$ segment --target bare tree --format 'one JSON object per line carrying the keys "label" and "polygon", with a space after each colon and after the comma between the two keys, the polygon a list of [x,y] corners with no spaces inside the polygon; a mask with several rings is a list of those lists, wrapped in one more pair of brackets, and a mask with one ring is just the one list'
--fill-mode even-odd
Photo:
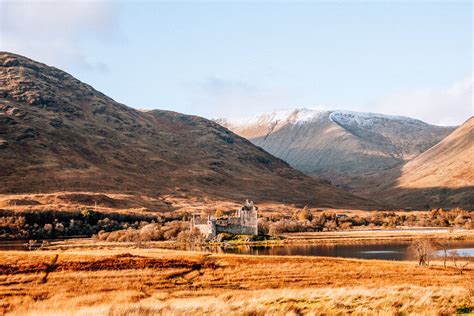
{"label": "bare tree", "polygon": [[417,257],[419,262],[419,265],[422,266],[429,265],[429,260],[432,253],[434,249],[433,248],[433,244],[431,240],[422,238],[419,238],[414,240],[411,245],[411,249],[413,250]]}
{"label": "bare tree", "polygon": [[464,257],[460,256],[456,250],[451,250],[453,251],[449,251],[449,257],[450,257],[452,261],[454,266],[461,275],[462,275],[464,271],[469,265],[473,259],[472,257]]}
{"label": "bare tree", "polygon": [[449,245],[445,242],[441,241],[436,241],[438,242],[434,242],[433,245],[435,248],[440,250],[444,254],[442,255],[443,261],[443,265],[446,270],[448,258]]}

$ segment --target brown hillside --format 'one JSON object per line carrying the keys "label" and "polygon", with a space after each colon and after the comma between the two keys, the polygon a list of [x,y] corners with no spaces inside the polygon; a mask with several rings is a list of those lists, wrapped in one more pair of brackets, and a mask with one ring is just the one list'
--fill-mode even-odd
{"label": "brown hillside", "polygon": [[403,204],[415,207],[425,206],[460,206],[473,209],[474,207],[474,117],[472,117],[439,143],[403,166],[401,176],[393,183],[389,185],[389,189],[384,194],[397,204]]}
{"label": "brown hillside", "polygon": [[367,207],[367,200],[336,189],[328,184],[311,178],[291,168],[284,162],[214,122],[198,117],[160,110],[139,111],[120,104],[61,70],[9,53],[0,53],[0,193],[44,193],[62,191],[110,192],[156,196],[167,194],[182,196],[207,196],[229,200],[240,200],[247,197],[259,201],[272,201],[336,207]]}

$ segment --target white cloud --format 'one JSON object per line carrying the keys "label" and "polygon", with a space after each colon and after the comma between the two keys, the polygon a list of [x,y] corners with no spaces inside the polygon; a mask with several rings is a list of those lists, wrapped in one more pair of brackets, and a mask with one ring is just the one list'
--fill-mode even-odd
{"label": "white cloud", "polygon": [[367,106],[371,112],[378,112],[386,114],[402,115],[420,119],[429,123],[439,125],[457,125],[462,123],[474,114],[473,95],[473,74],[449,86],[437,88],[429,88],[402,92],[387,96]]}
{"label": "white cloud", "polygon": [[0,0],[0,50],[16,53],[50,64],[66,68],[71,65],[87,70],[92,70],[101,72],[108,71],[105,61],[95,60],[88,55],[86,49],[81,46],[81,41],[93,39],[104,42],[117,35],[118,24],[117,15],[118,7],[111,2],[59,0],[47,1],[24,0],[10,1]]}
{"label": "white cloud", "polygon": [[243,81],[223,79],[216,77],[211,77],[194,86],[197,90],[197,96],[193,103],[200,106],[206,104],[206,112],[198,114],[210,117],[223,117],[230,118],[251,116],[279,109],[287,109],[293,106],[299,108],[304,107],[321,110],[349,110],[406,116],[418,119],[436,125],[452,126],[461,124],[474,114],[473,95],[473,75],[471,74],[463,79],[448,86],[434,88],[414,89],[386,96],[362,106],[333,106],[321,105],[316,107],[308,104],[301,104],[294,106],[295,99],[282,90],[270,89],[265,89]]}

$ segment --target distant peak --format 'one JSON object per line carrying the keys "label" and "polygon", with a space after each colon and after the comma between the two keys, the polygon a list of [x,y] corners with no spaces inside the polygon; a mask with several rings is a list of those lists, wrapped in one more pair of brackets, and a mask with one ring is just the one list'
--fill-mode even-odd
{"label": "distant peak", "polygon": [[349,116],[363,118],[382,118],[394,120],[417,120],[406,116],[384,114],[371,112],[364,112],[345,110],[336,110],[331,112],[331,114]]}
{"label": "distant peak", "polygon": [[329,112],[315,109],[301,108],[294,108],[292,109],[284,109],[274,110],[270,112],[254,115],[256,116],[234,117],[220,118],[213,120],[224,126],[237,126],[273,124],[296,124],[309,122],[319,117],[323,114],[327,114]]}
{"label": "distant peak", "polygon": [[333,122],[344,125],[352,125],[354,124],[360,126],[371,126],[374,124],[384,124],[387,122],[396,122],[400,124],[408,124],[422,126],[427,126],[430,125],[420,120],[404,116],[389,115],[377,113],[365,112],[345,111],[332,111],[329,116],[329,119]]}

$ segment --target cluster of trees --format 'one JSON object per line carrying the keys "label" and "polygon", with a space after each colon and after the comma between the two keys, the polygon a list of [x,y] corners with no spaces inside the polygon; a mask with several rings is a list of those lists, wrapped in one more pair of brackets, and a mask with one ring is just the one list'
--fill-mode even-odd
{"label": "cluster of trees", "polygon": [[306,208],[287,216],[283,215],[259,218],[259,232],[263,234],[276,235],[291,232],[307,232],[324,231],[345,230],[353,228],[371,227],[394,228],[401,226],[418,227],[452,227],[470,229],[474,229],[474,212],[466,211],[458,208],[450,210],[436,209],[429,212],[382,212],[378,211],[365,215],[339,214],[323,212],[313,212]]}
{"label": "cluster of trees", "polygon": [[175,220],[170,222],[160,223],[155,223],[141,222],[138,227],[128,227],[127,229],[123,229],[110,232],[103,230],[98,232],[94,237],[96,240],[112,242],[145,242],[152,241],[175,240],[182,242],[192,242],[199,243],[203,241],[203,238],[199,232],[195,230],[191,231],[189,228],[189,222],[183,221]]}
{"label": "cluster of trees", "polygon": [[100,232],[110,232],[132,228],[137,229],[151,223],[158,223],[161,225],[168,225],[168,223],[178,219],[173,218],[165,218],[160,216],[152,215],[110,213],[96,212],[90,209],[83,209],[85,210],[74,212],[53,211],[31,212],[23,212],[19,213],[8,211],[0,210],[0,239],[34,239],[38,240],[45,239],[61,238],[71,236],[91,236]]}
{"label": "cluster of trees", "polygon": [[89,237],[93,236],[96,240],[114,242],[140,242],[151,241],[174,240],[198,243],[202,241],[202,235],[197,231],[190,231],[189,214],[183,214],[179,216],[170,216],[139,214],[130,214],[95,212],[91,209],[84,209],[80,211],[74,212],[51,211],[14,213],[10,211],[0,210],[0,240],[22,239],[35,241],[39,240],[80,236]]}

